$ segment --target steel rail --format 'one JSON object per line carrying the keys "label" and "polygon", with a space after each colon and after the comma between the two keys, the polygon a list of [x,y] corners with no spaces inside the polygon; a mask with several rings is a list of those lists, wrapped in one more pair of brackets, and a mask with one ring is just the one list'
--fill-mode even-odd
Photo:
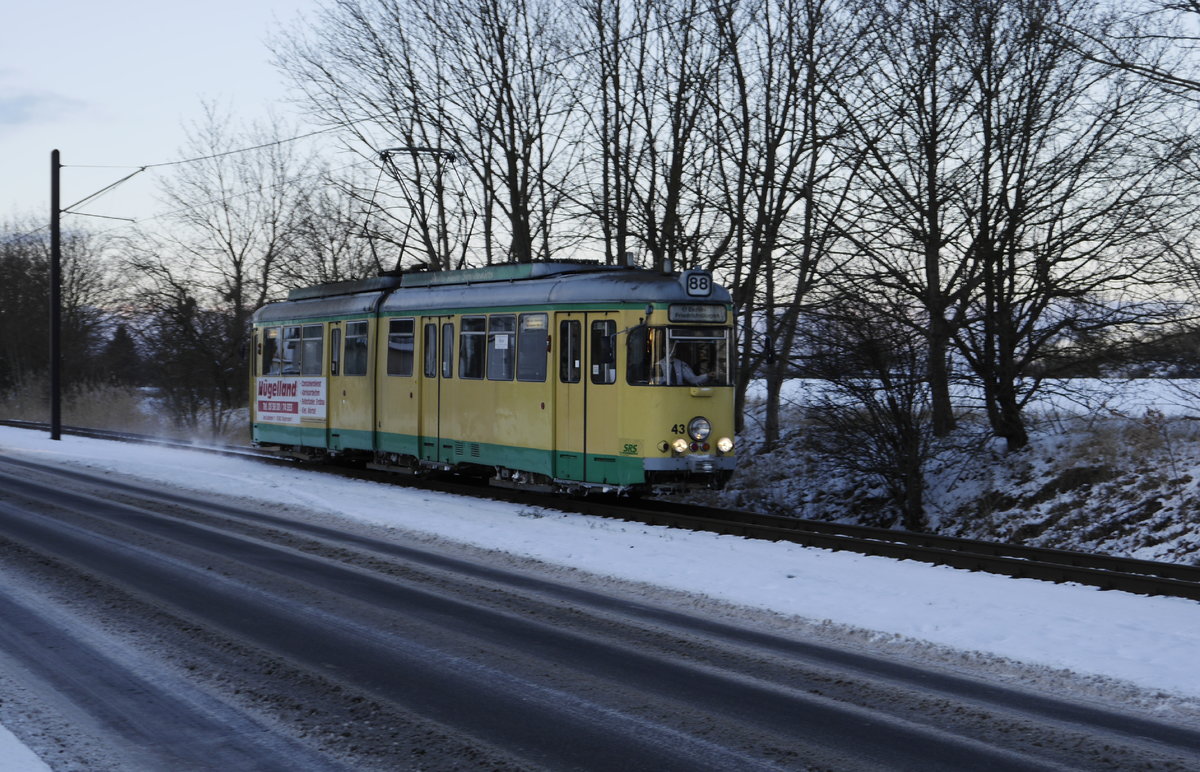
{"label": "steel rail", "polygon": [[1056,549],[1030,547],[936,535],[743,512],[714,510],[667,502],[616,503],[573,501],[568,507],[574,511],[655,525],[741,536],[747,538],[789,542],[812,547],[909,560],[1010,576],[1056,582],[1074,582],[1104,589],[1200,600],[1200,567]]}
{"label": "steel rail", "polygon": [[[347,469],[339,472],[369,479],[396,482],[435,491],[489,498],[652,525],[740,536],[745,538],[796,543],[804,546],[944,565],[955,568],[1059,583],[1073,582],[1108,590],[1200,600],[1200,567],[1060,549],[1034,547],[767,514],[717,509],[661,500],[633,500],[604,496],[576,497],[492,487],[456,479],[408,477],[375,470]],[[62,433],[100,439],[145,443],[249,457],[295,465],[293,461],[245,447],[204,445],[143,435],[65,426]],[[0,425],[46,430],[48,424],[26,421],[0,420]]]}

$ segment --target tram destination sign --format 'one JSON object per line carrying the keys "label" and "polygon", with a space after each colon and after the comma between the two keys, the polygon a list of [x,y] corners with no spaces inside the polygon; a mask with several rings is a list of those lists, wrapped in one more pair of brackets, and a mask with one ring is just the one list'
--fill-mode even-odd
{"label": "tram destination sign", "polygon": [[671,323],[724,323],[726,319],[726,309],[723,305],[715,304],[671,304],[668,308],[668,318]]}

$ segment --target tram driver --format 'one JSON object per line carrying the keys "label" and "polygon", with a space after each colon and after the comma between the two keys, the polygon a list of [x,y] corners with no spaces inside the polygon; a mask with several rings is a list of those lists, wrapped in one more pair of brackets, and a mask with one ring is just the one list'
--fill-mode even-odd
{"label": "tram driver", "polygon": [[708,373],[697,374],[690,363],[684,356],[683,346],[671,346],[671,352],[658,363],[659,372],[665,374],[667,385],[681,385],[702,386],[713,380],[713,376]]}

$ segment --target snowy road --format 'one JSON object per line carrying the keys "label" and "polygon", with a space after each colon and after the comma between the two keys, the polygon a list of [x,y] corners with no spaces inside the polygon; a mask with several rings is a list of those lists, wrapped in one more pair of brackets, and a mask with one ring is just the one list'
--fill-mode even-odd
{"label": "snowy road", "polygon": [[[1136,713],[1095,698],[1071,699],[1011,685],[998,685],[962,672],[869,652],[866,647],[811,643],[808,630],[775,617],[734,616],[677,594],[639,598],[619,584],[553,571],[297,507],[295,498],[338,496],[336,481],[290,491],[288,504],[252,505],[242,493],[198,507],[160,486],[128,488],[106,459],[104,478],[56,475],[43,451],[0,456],[0,567],[4,578],[0,670],[4,692],[28,697],[0,702],[0,718],[46,757],[56,750],[63,769],[247,768],[238,759],[294,769],[359,768],[535,767],[596,769],[875,768],[1136,768],[1146,763],[1183,768],[1200,763],[1200,735],[1178,698]],[[297,472],[230,464],[271,489]],[[184,452],[195,477],[211,482],[218,464]],[[39,718],[62,731],[29,731]],[[541,512],[518,516],[527,524],[550,519]],[[155,451],[155,465],[175,452]]]}

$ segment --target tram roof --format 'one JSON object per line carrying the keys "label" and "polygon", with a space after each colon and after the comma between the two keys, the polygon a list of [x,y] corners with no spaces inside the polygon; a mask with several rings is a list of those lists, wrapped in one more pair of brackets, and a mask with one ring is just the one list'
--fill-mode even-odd
{"label": "tram roof", "polygon": [[254,314],[255,322],[393,312],[557,305],[578,305],[598,303],[730,303],[728,290],[715,284],[709,297],[699,298],[687,295],[679,274],[595,263],[558,261],[521,264],[507,264],[455,271],[410,273],[292,290],[287,302],[267,305]]}
{"label": "tram roof", "polygon": [[382,312],[493,307],[562,306],[602,303],[637,303],[708,302],[729,303],[729,294],[724,288],[715,286],[711,295],[704,298],[688,297],[678,275],[638,269],[615,269],[617,270],[575,271],[517,280],[462,284],[456,283],[438,284],[392,292],[382,305]]}

